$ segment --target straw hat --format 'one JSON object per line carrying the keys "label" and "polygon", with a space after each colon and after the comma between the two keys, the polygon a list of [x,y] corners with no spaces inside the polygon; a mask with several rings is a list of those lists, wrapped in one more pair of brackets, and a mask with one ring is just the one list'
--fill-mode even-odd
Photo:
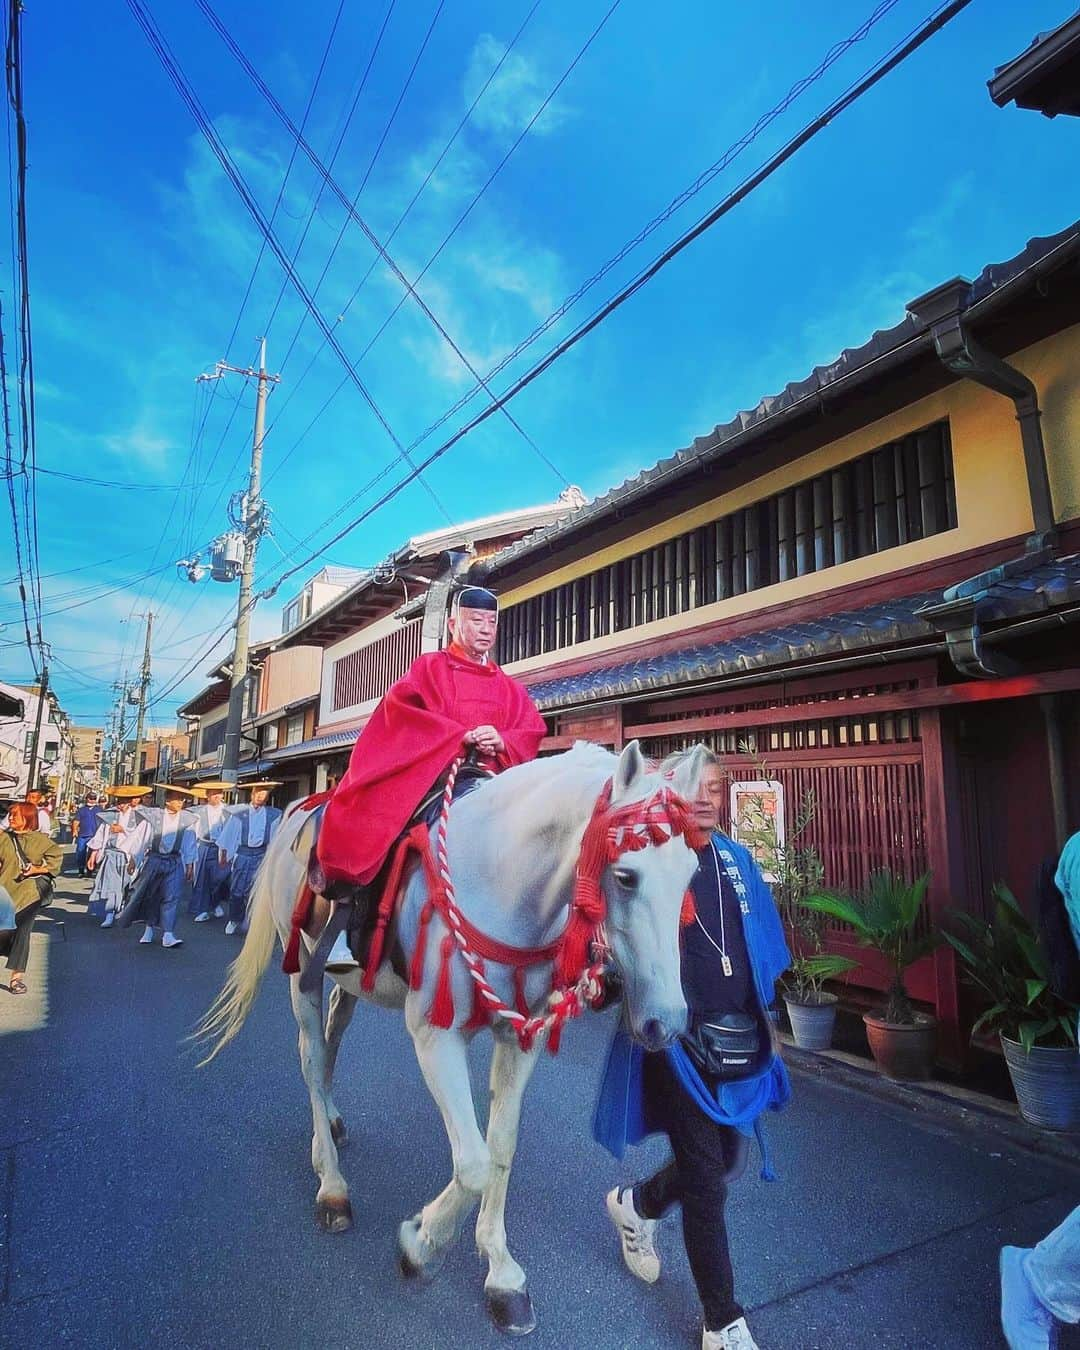
{"label": "straw hat", "polygon": [[224,792],[235,790],[236,784],[218,780],[213,780],[192,785],[192,792],[197,797],[201,797],[211,792],[216,791]]}
{"label": "straw hat", "polygon": [[194,800],[196,795],[191,789],[177,784],[165,783],[158,783],[154,786],[166,796],[183,796]]}
{"label": "straw hat", "polygon": [[151,786],[131,785],[116,785],[106,788],[107,796],[120,800],[127,800],[139,798],[149,795],[153,790]]}
{"label": "straw hat", "polygon": [[259,780],[253,782],[238,784],[239,789],[243,791],[252,791],[258,789],[270,790],[282,786],[282,781],[278,780]]}

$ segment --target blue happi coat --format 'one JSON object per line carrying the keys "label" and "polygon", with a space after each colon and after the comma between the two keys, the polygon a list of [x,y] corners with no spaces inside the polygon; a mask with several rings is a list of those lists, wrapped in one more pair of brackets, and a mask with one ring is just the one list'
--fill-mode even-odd
{"label": "blue happi coat", "polygon": [[[722,863],[727,867],[744,907],[744,932],[755,988],[765,1023],[775,995],[775,982],[792,963],[783,928],[773,897],[747,849],[718,832],[713,837]],[[612,1040],[593,1121],[593,1138],[620,1160],[628,1145],[637,1144],[660,1127],[649,1119],[643,1089],[644,1048],[632,1040],[621,1022]],[[661,1052],[668,1055],[675,1075],[695,1105],[718,1123],[728,1125],[749,1136],[764,1110],[780,1111],[791,1097],[790,1082],[783,1062],[774,1052],[755,1077],[718,1086],[714,1095],[704,1083],[679,1042]]]}

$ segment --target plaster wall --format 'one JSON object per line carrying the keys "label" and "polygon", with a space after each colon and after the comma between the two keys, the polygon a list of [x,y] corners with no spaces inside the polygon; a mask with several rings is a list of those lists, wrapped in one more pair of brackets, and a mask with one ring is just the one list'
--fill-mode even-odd
{"label": "plaster wall", "polygon": [[[712,623],[933,561],[1030,531],[1033,523],[1019,430],[1012,401],[965,379],[740,486],[560,568],[555,557],[545,576],[500,593],[503,608],[554,588],[817,475],[945,417],[950,423],[957,505],[957,527],[943,533],[561,650],[576,657],[615,651],[625,644],[676,634],[687,627]],[[1043,430],[1056,517],[1060,522],[1080,516],[1080,325],[1075,325],[1010,356],[1009,361],[1031,378],[1039,390]],[[549,667],[558,653],[548,652],[507,666],[517,675]]]}

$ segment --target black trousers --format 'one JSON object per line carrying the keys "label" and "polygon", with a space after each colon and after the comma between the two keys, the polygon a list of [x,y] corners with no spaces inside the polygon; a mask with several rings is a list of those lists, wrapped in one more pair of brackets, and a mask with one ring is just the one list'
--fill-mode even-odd
{"label": "black trousers", "polygon": [[15,917],[16,931],[0,934],[0,955],[7,954],[7,969],[23,972],[27,969],[31,936],[34,920],[41,908],[41,902],[37,901],[17,911]]}
{"label": "black trousers", "polygon": [[702,1306],[706,1328],[717,1332],[744,1315],[742,1307],[734,1300],[734,1279],[724,1214],[728,1188],[726,1177],[739,1149],[737,1131],[709,1120],[687,1096],[663,1052],[645,1055],[644,1088],[649,1116],[658,1122],[668,1136],[673,1154],[672,1160],[648,1180],[634,1186],[634,1204],[638,1213],[648,1219],[659,1219],[674,1205],[681,1204],[683,1235],[689,1263]]}

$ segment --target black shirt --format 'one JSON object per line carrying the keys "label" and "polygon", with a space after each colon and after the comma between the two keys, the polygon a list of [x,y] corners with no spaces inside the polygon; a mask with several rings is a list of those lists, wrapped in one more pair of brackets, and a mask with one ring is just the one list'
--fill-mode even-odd
{"label": "black shirt", "polygon": [[[682,985],[693,1022],[728,1013],[756,1012],[756,1001],[739,900],[723,865],[711,843],[698,852],[699,866],[690,884],[698,917],[682,930]],[[719,947],[723,948],[731,962],[732,974],[725,976]]]}

